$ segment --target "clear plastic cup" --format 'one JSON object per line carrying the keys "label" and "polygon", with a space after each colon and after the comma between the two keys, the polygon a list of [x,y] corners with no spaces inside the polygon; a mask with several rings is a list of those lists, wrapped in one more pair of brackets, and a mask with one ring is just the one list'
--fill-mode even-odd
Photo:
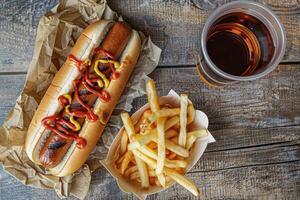
{"label": "clear plastic cup", "polygon": [[[276,15],[269,9],[265,7],[265,6],[255,2],[241,1],[235,1],[230,3],[225,4],[215,10],[208,18],[206,22],[202,31],[201,38],[201,46],[200,53],[198,57],[197,69],[199,73],[200,79],[209,85],[214,86],[222,86],[234,83],[241,81],[248,81],[257,79],[262,77],[266,75],[275,69],[281,60],[284,55],[285,48],[286,42],[285,34],[283,26]],[[259,69],[252,74],[247,76],[238,76],[227,73],[219,68],[213,63],[208,54],[207,47],[207,42],[209,31],[212,25],[219,19],[223,16],[230,13],[235,13],[237,12],[242,12],[247,14],[253,16],[262,22],[267,28],[271,35],[273,41],[274,47],[274,52],[272,57],[265,67]]]}

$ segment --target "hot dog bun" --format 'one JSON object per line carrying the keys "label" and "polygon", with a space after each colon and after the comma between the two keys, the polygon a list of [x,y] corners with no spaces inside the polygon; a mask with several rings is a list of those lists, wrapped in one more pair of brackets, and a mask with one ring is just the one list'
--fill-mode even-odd
{"label": "hot dog bun", "polygon": [[[85,121],[79,132],[79,136],[85,139],[87,143],[85,147],[82,149],[77,148],[75,141],[64,156],[62,161],[56,166],[49,169],[51,173],[57,176],[65,176],[74,172],[82,166],[95,146],[102,133],[109,118],[122,93],[139,56],[141,45],[141,41],[138,33],[133,29],[130,38],[125,49],[122,53],[119,61],[121,65],[120,70],[120,77],[117,79],[112,81],[107,89],[111,97],[110,102],[103,102],[98,99],[94,105],[93,112],[100,117],[96,122],[91,122]],[[30,159],[37,164],[41,164],[39,160],[39,154],[50,133],[42,124],[42,119],[47,116],[56,114],[62,110],[62,107],[58,101],[58,97],[66,93],[71,93],[73,89],[72,82],[80,76],[80,74],[74,62],[67,60],[55,76],[52,82],[44,96],[35,114],[29,127],[25,144],[25,150]],[[115,22],[107,20],[102,20],[87,27],[83,32],[77,41],[70,54],[81,60],[84,60],[91,57],[95,48],[99,46],[109,30],[115,23]]]}

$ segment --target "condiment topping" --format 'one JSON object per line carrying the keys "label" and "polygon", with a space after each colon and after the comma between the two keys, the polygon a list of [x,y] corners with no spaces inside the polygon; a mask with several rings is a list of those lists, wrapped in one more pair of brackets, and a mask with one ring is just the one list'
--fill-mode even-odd
{"label": "condiment topping", "polygon": [[[51,116],[45,117],[42,121],[43,126],[56,134],[60,137],[69,140],[74,140],[77,144],[77,148],[84,148],[86,145],[86,140],[78,135],[78,132],[81,128],[81,124],[75,119],[80,118],[85,118],[89,121],[94,122],[98,120],[98,116],[94,113],[91,107],[86,102],[82,97],[86,93],[92,93],[98,96],[101,101],[106,102],[110,101],[110,94],[104,89],[109,87],[110,81],[117,79],[120,75],[118,71],[117,71],[120,67],[120,63],[116,61],[116,58],[108,52],[101,48],[96,48],[93,53],[98,53],[101,51],[106,57],[106,59],[100,59],[96,60],[92,66],[91,60],[88,59],[83,61],[80,60],[73,55],[69,55],[68,58],[70,61],[74,62],[81,76],[79,79],[75,79],[73,82],[74,93],[73,97],[76,98],[81,107],[77,108],[71,108],[72,98],[70,94],[66,94],[59,96],[58,100],[68,115],[67,117],[62,117],[62,115],[58,114]],[[91,67],[92,67],[97,76],[91,76]],[[79,90],[79,84],[83,85],[84,89]],[[101,65],[108,65],[108,67],[104,67]]]}

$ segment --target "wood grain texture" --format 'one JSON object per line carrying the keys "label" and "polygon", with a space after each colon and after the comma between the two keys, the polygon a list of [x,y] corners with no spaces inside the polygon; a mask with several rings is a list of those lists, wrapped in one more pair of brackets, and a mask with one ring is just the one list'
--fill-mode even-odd
{"label": "wood grain texture", "polygon": [[[163,49],[160,65],[165,65],[169,66],[176,65],[191,65],[196,63],[192,52],[199,50],[201,29],[206,20],[208,15],[212,10],[228,1],[220,0],[204,1],[194,0],[123,0],[121,1],[108,1],[108,4],[128,21],[134,27],[150,35],[155,43]],[[36,31],[39,19],[46,11],[51,9],[59,0],[33,0],[29,1],[25,0],[2,0],[0,7],[0,72],[13,72],[20,71],[25,72],[30,62],[33,52]],[[290,1],[286,1],[282,4],[275,0],[264,0],[260,2],[265,4],[275,11],[281,19],[285,27],[287,35],[287,47],[284,62],[293,62],[300,61],[300,6],[299,1],[294,0]]]}
{"label": "wood grain texture", "polygon": [[[225,198],[238,199],[268,198],[275,199],[295,199],[299,193],[300,167],[300,136],[299,132],[300,88],[298,78],[300,74],[300,64],[297,65],[281,65],[271,74],[267,77],[251,82],[234,85],[221,89],[210,89],[200,82],[193,68],[178,67],[174,68],[160,68],[150,75],[156,81],[159,94],[164,96],[171,88],[180,93],[184,92],[189,94],[190,99],[195,103],[196,107],[206,111],[210,120],[210,130],[218,142],[209,145],[203,156],[188,175],[200,186],[204,187],[205,199],[221,199]],[[3,199],[9,199],[13,190],[15,199],[31,199],[57,199],[55,192],[35,189],[24,186],[15,179],[1,171],[0,176],[0,191],[3,195]],[[93,175],[91,187],[87,199],[135,199],[132,195],[128,195],[120,191],[116,183],[107,172],[102,169]],[[12,107],[23,86],[25,75],[0,75],[0,94],[7,94],[0,103],[2,110],[7,111]],[[178,185],[158,195],[153,195],[148,199],[172,199],[176,197],[180,199],[194,199],[190,194]],[[146,98],[142,97],[134,101],[134,111],[146,102]],[[1,122],[6,113],[3,114],[0,118]]]}
{"label": "wood grain texture", "polygon": [[0,108],[1,112],[0,113],[0,124],[2,124],[6,116],[11,108],[15,105],[16,101],[16,100],[24,86],[25,78],[26,74],[21,74],[19,75],[0,75]]}
{"label": "wood grain texture", "polygon": [[[297,199],[300,195],[300,84],[300,5],[298,0],[282,1],[275,0],[259,0],[279,15],[285,27],[287,34],[287,48],[284,61],[294,64],[281,64],[276,70],[266,77],[252,82],[241,83],[220,89],[207,88],[197,77],[195,70],[192,66],[194,62],[191,52],[198,49],[201,29],[209,13],[215,8],[231,0],[129,0],[115,1],[111,0],[107,3],[136,28],[141,30],[150,35],[155,43],[163,49],[160,66],[151,76],[156,81],[159,94],[166,95],[171,88],[180,93],[187,93],[197,108],[207,113],[210,121],[209,129],[218,142],[209,145],[203,156],[187,176],[194,180],[203,190],[204,196],[200,199]],[[26,71],[32,56],[36,30],[39,19],[44,13],[56,4],[59,0],[2,0],[0,7],[0,105],[1,112],[0,119],[1,125],[9,110],[14,106],[16,100],[24,85]],[[54,191],[31,188],[23,185],[17,180],[4,172],[0,165],[0,200],[12,199],[17,200],[30,199],[34,200],[59,199]],[[126,194],[121,191],[113,178],[103,168],[93,173],[91,187],[86,199],[137,199],[131,194]],[[177,185],[159,194],[152,195],[147,199],[195,199],[191,194]],[[145,96],[135,100],[133,104],[133,112],[146,103]],[[72,197],[67,199],[76,199]]]}
{"label": "wood grain texture", "polygon": [[0,72],[13,72],[26,71],[30,63],[33,54],[35,38],[36,32],[40,17],[45,14],[45,12],[51,9],[59,0],[14,0],[2,0],[0,4]]}
{"label": "wood grain texture", "polygon": [[[297,199],[299,194],[300,174],[300,161],[295,161],[295,162],[276,164],[261,166],[253,166],[205,172],[194,171],[188,174],[187,176],[194,181],[202,189],[204,196],[200,199]],[[13,199],[32,199],[30,200],[58,199],[54,191],[48,191],[26,187],[13,178],[1,171],[0,174],[3,174],[0,190],[1,197],[0,195],[0,200],[12,199],[12,193],[13,195]],[[118,186],[111,176],[102,168],[93,174],[91,187],[86,199],[94,200],[99,199],[137,199],[131,194],[127,194],[119,190]],[[147,200],[162,199],[197,199],[180,186],[176,184],[176,185],[167,190],[155,195],[151,195]],[[74,199],[73,196],[67,199]],[[104,179],[106,183],[102,183]]]}
{"label": "wood grain texture", "polygon": [[[165,95],[172,89],[179,93],[187,93],[194,104],[196,108],[204,111],[208,116],[210,120],[210,130],[221,130],[229,128],[262,128],[299,125],[300,121],[299,111],[300,109],[300,84],[299,79],[300,73],[299,64],[293,65],[280,65],[274,72],[263,78],[250,82],[244,82],[232,85],[219,89],[209,88],[204,85],[199,79],[194,68],[165,68],[157,70],[151,76],[156,82],[159,95]],[[134,106],[134,110],[145,104],[147,98],[143,97],[136,100]]]}
{"label": "wood grain texture", "polygon": [[[187,93],[194,104],[196,108],[204,111],[208,116],[210,120],[210,131],[238,128],[244,128],[244,133],[248,127],[250,129],[287,126],[295,126],[300,124],[300,108],[300,84],[299,80],[300,72],[300,64],[295,65],[280,65],[274,72],[267,76],[258,80],[236,84],[219,89],[208,88],[199,80],[194,68],[160,68],[154,71],[151,76],[156,82],[159,95],[165,95],[172,89],[179,93]],[[22,89],[25,78],[25,75],[0,75],[0,94],[6,94],[0,104],[1,108],[7,111],[14,103],[17,96]],[[146,96],[135,100],[133,112],[146,103]],[[4,114],[0,118],[2,124]]]}
{"label": "wood grain texture", "polygon": [[[192,52],[199,50],[200,44],[200,35],[204,24],[209,14],[217,7],[232,0],[211,0],[209,1],[195,0],[124,0],[122,1],[109,1],[109,4],[113,10],[117,11],[127,21],[137,28],[150,35],[155,43],[163,49],[160,65],[173,65],[194,64],[195,60]],[[300,4],[298,0],[284,1],[284,3],[278,3],[282,1],[270,0],[259,0],[260,3],[264,4],[273,10],[280,18],[285,27],[287,38],[287,47],[284,61],[292,62],[299,61],[300,49]]]}

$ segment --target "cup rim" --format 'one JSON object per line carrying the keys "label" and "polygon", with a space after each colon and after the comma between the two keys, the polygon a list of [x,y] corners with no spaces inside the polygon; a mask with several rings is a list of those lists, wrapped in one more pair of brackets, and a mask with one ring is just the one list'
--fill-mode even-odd
{"label": "cup rim", "polygon": [[[262,77],[268,74],[276,68],[282,59],[284,55],[286,46],[286,37],[284,28],[278,17],[268,8],[260,3],[247,1],[236,1],[228,3],[227,3],[219,7],[211,13],[207,20],[203,28],[201,36],[201,45],[202,53],[206,62],[215,73],[224,78],[227,79],[235,81],[245,81],[257,79]],[[275,21],[275,22],[278,26],[280,31],[277,33],[282,39],[281,43],[282,41],[281,48],[279,54],[273,61],[271,66],[267,65],[266,69],[259,73],[248,76],[238,76],[230,74],[222,70],[215,65],[210,58],[207,51],[206,44],[206,40],[205,40],[208,33],[210,27],[215,21],[217,19],[220,12],[227,9],[229,6],[229,8],[237,4],[242,5],[253,5],[259,7],[267,12]]]}

